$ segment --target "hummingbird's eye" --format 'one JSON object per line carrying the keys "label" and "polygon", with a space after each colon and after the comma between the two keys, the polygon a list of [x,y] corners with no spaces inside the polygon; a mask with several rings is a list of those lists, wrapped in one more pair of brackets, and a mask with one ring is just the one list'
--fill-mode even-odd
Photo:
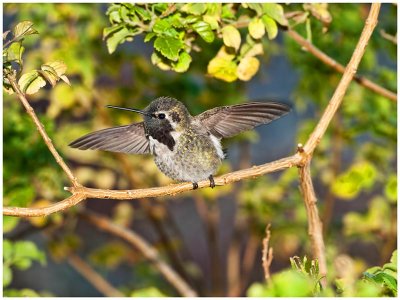
{"label": "hummingbird's eye", "polygon": [[162,113],[160,113],[159,115],[158,113],[158,118],[161,119],[165,119],[166,115]]}

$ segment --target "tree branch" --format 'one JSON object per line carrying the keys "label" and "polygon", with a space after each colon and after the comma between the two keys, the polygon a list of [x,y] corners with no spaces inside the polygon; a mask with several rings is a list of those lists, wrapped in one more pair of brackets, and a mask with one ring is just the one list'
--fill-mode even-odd
{"label": "tree branch", "polygon": [[271,224],[268,224],[266,228],[266,235],[262,242],[263,246],[262,251],[262,264],[264,272],[265,279],[269,281],[270,275],[270,268],[273,258],[273,248],[269,247],[269,243],[271,235],[270,228]]}
{"label": "tree branch", "polygon": [[53,145],[51,140],[47,134],[43,126],[37,116],[34,110],[29,103],[24,94],[20,89],[16,81],[15,77],[11,75],[7,75],[7,78],[16,94],[35,124],[39,132],[43,139],[56,161],[64,171],[67,176],[72,184],[76,187],[81,186],[74,175],[70,169],[66,164]]}
{"label": "tree branch", "polygon": [[[190,183],[180,183],[162,187],[128,190],[108,190],[94,189],[81,186],[64,188],[74,194],[66,199],[46,207],[35,208],[3,207],[3,215],[26,217],[31,217],[46,216],[52,213],[60,211],[73,206],[85,199],[90,198],[124,200],[130,200],[147,197],[155,197],[179,194],[183,192],[193,190],[193,185]],[[303,159],[300,155],[296,154],[295,155],[272,162],[242,170],[225,174],[214,179],[216,185],[220,186],[246,179],[258,177],[268,173],[274,172],[295,166],[300,165]],[[209,187],[209,181],[205,180],[198,183],[199,188]]]}
{"label": "tree branch", "polygon": [[167,264],[161,259],[157,250],[149,244],[142,238],[134,232],[113,223],[108,219],[100,216],[94,213],[84,212],[80,212],[81,216],[86,220],[100,229],[110,233],[123,239],[132,245],[142,253],[160,272],[176,289],[182,296],[189,297],[196,297],[197,293],[186,283],[182,277],[178,274]]}
{"label": "tree branch", "polygon": [[[345,70],[345,67],[323,52],[295,31],[290,29],[286,32],[290,37],[300,45],[309,51],[313,55],[324,63],[332,68],[338,72],[343,74]],[[354,75],[353,79],[358,83],[374,92],[383,96],[397,103],[397,94],[389,90],[384,88],[377,84],[362,76]]]}
{"label": "tree branch", "polygon": [[78,256],[72,253],[69,257],[68,261],[75,270],[77,271],[95,287],[99,291],[104,295],[108,297],[124,297],[125,295],[115,288],[93,269],[84,261]]}

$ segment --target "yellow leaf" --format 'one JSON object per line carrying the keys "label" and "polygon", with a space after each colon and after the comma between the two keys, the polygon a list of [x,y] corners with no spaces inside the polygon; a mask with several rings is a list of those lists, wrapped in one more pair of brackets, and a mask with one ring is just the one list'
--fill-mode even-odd
{"label": "yellow leaf", "polygon": [[64,75],[67,69],[67,67],[64,62],[60,61],[53,61],[55,62],[46,63],[45,65],[52,67],[58,76]]}
{"label": "yellow leaf", "polygon": [[224,44],[229,47],[233,47],[236,51],[239,49],[241,42],[241,37],[239,31],[233,26],[229,25],[227,26],[226,26],[222,29],[223,39]]}
{"label": "yellow leaf", "polygon": [[259,39],[263,37],[265,33],[265,28],[263,23],[261,19],[257,18],[253,18],[249,24],[248,29],[251,36],[255,39]]}
{"label": "yellow leaf", "polygon": [[278,32],[278,27],[275,20],[274,20],[270,17],[266,15],[265,15],[262,17],[262,21],[267,31],[268,37],[271,41],[273,39],[277,36]]}
{"label": "yellow leaf", "polygon": [[235,62],[234,62],[230,59],[219,57],[215,57],[209,62],[207,70],[209,74],[216,78],[229,82],[231,82],[237,79],[237,66]]}
{"label": "yellow leaf", "polygon": [[258,71],[259,67],[260,64],[258,59],[254,57],[246,57],[241,60],[237,69],[237,76],[240,80],[247,81],[251,79],[256,73]]}
{"label": "yellow leaf", "polygon": [[27,94],[33,94],[37,92],[40,88],[46,85],[46,82],[44,78],[35,70],[24,74],[19,78],[18,84],[22,91],[23,92]]}

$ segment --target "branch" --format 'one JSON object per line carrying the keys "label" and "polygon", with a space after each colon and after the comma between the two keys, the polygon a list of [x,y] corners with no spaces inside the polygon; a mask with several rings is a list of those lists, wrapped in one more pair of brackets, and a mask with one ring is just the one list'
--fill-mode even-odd
{"label": "branch", "polygon": [[176,289],[182,296],[189,297],[196,297],[197,295],[195,291],[185,282],[183,278],[172,269],[169,265],[162,261],[157,250],[149,244],[142,238],[134,232],[132,231],[112,223],[108,218],[102,217],[96,214],[87,212],[81,213],[82,217],[98,228],[117,236],[123,239],[132,245],[142,253],[160,272]]}
{"label": "branch", "polygon": [[270,267],[272,262],[273,256],[273,248],[269,247],[269,243],[271,235],[270,228],[271,224],[268,224],[266,228],[266,236],[263,240],[262,257],[262,264],[264,272],[265,279],[269,281],[270,275]]}
{"label": "branch", "polygon": [[[130,200],[142,198],[146,198],[179,194],[183,192],[193,190],[193,185],[190,183],[180,183],[162,187],[128,190],[108,190],[94,189],[81,186],[65,188],[74,194],[66,199],[46,207],[35,208],[3,207],[3,215],[26,217],[31,217],[46,216],[52,213],[64,210],[75,205],[80,202],[88,198],[126,200]],[[263,175],[269,173],[300,165],[303,159],[300,155],[296,154],[295,155],[272,162],[242,170],[226,174],[215,178],[215,184],[220,186],[239,181],[244,179],[255,178]],[[209,181],[205,180],[198,183],[199,188],[209,187]]]}
{"label": "branch", "polygon": [[310,136],[304,147],[305,152],[309,155],[311,155],[316,147],[319,143],[333,117],[340,105],[347,89],[357,71],[358,66],[364,53],[370,37],[376,25],[380,7],[380,3],[373,3],[371,6],[370,12],[367,19],[359,40],[351,58],[335,91],[316,127]]}
{"label": "branch", "polygon": [[69,257],[68,261],[74,269],[80,273],[84,277],[99,291],[104,295],[108,297],[122,297],[126,296],[108,282],[77,255],[71,254]]}
{"label": "branch", "polygon": [[[312,252],[315,258],[317,258],[319,263],[320,269],[320,274],[325,276],[327,273],[327,267],[325,253],[325,247],[323,239],[323,232],[322,223],[319,218],[317,204],[316,206],[317,201],[311,177],[310,168],[310,164],[307,164],[306,166],[299,168],[299,172],[300,186],[302,192],[307,214],[308,224],[308,233],[310,237],[312,249]],[[321,281],[325,285],[326,281]],[[322,280],[326,280],[324,277]]]}
{"label": "branch", "polygon": [[72,184],[76,187],[81,186],[78,182],[76,178],[70,169],[65,163],[53,145],[51,140],[47,134],[43,126],[37,116],[34,110],[29,103],[24,94],[20,89],[16,81],[15,77],[11,75],[7,75],[7,78],[16,94],[35,124],[39,132],[43,139],[56,161],[64,171],[67,176]]}
{"label": "branch", "polygon": [[[345,67],[323,52],[295,31],[290,29],[286,32],[290,37],[300,45],[309,51],[313,55],[324,63],[332,68],[338,72],[343,74],[345,70]],[[389,90],[384,88],[364,77],[356,75],[352,78],[358,83],[374,92],[383,96],[397,103],[397,94]]]}

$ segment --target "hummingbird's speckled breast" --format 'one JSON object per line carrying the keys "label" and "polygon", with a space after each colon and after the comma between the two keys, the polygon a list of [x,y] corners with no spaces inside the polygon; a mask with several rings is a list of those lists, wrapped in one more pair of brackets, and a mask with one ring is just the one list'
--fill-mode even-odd
{"label": "hummingbird's speckled breast", "polygon": [[150,149],[153,153],[155,157],[155,162],[158,168],[166,175],[173,179],[180,181],[186,181],[195,182],[203,180],[214,174],[220,165],[224,157],[219,139],[207,133],[200,133],[191,126],[182,132],[173,131],[171,134],[176,142],[172,151],[163,144],[150,137]]}

